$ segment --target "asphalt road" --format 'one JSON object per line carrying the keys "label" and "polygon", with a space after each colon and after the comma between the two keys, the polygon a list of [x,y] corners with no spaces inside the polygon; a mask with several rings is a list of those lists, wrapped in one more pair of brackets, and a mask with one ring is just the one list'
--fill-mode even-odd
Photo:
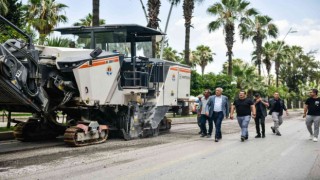
{"label": "asphalt road", "polygon": [[[56,147],[28,152],[4,154],[0,155],[0,179],[117,179],[220,179],[282,179],[286,180],[299,179],[320,179],[320,142],[309,141],[309,137],[304,121],[298,113],[285,118],[284,124],[280,128],[282,135],[281,137],[273,135],[270,129],[271,123],[270,118],[267,123],[267,134],[265,139],[254,139],[255,131],[252,122],[250,129],[250,139],[245,142],[240,142],[240,131],[235,121],[226,121],[223,125],[223,140],[217,143],[212,138],[200,138],[196,133],[198,129],[195,124],[182,124],[173,126],[171,133],[152,138],[129,141],[112,140],[108,143],[96,146],[75,149],[62,147]],[[16,156],[16,161],[11,160]]]}

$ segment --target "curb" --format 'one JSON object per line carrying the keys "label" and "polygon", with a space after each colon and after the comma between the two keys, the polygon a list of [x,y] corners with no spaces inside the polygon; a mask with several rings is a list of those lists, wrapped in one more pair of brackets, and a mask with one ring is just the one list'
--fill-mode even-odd
{"label": "curb", "polygon": [[8,131],[6,132],[0,132],[0,141],[6,140],[10,140],[14,139],[13,131]]}
{"label": "curb", "polygon": [[[196,125],[197,121],[197,118],[195,117],[184,117],[182,118],[167,118],[172,120],[172,124],[176,124],[187,123],[194,122]],[[0,132],[0,141],[6,140],[10,140],[14,139],[13,131],[7,131],[5,132]],[[304,112],[300,110],[295,110],[293,111],[289,111],[289,115],[290,113],[295,114],[301,114]],[[227,119],[225,120],[224,121],[224,122],[228,122],[228,121],[232,122],[232,120]]]}

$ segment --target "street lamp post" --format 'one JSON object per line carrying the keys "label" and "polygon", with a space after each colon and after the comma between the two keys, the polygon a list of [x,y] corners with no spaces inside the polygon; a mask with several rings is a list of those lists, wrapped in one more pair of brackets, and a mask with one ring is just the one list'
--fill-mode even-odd
{"label": "street lamp post", "polygon": [[280,44],[276,52],[274,59],[276,64],[274,65],[277,66],[276,73],[276,86],[278,89],[279,83],[279,67],[280,65],[277,59],[278,54],[280,51],[284,43],[285,38],[286,38],[289,33],[294,33],[298,32],[296,30],[292,30],[292,28],[291,26],[289,30],[286,34]]}

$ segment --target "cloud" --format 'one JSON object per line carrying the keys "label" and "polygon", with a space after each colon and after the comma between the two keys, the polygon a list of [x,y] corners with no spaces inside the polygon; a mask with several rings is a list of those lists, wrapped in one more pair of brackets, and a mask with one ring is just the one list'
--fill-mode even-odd
{"label": "cloud", "polygon": [[[226,53],[227,49],[225,43],[225,36],[222,28],[209,34],[207,26],[214,18],[207,16],[199,16],[192,19],[192,24],[194,28],[191,28],[190,45],[191,50],[196,48],[196,46],[201,45],[206,45],[210,47],[216,54],[214,57],[214,62],[208,65],[205,70],[205,73],[212,72],[217,73],[221,72],[223,63],[227,61]],[[289,21],[285,19],[274,21],[277,26],[279,30],[279,34],[277,39],[268,38],[267,41],[279,40],[283,40],[285,38],[285,42],[290,45],[295,45],[302,46],[306,52],[320,48],[320,43],[319,39],[320,35],[320,23],[318,20],[310,19],[304,19],[299,22],[294,23]],[[168,31],[169,43],[170,45],[179,51],[184,51],[184,40],[185,36],[184,19],[180,17]],[[235,42],[233,48],[234,58],[239,58],[244,60],[247,62],[251,62],[251,54],[255,48],[254,47],[250,39],[242,43],[238,34],[238,30],[236,30],[235,35]],[[290,27],[298,32],[295,33],[289,33],[286,37],[284,36],[289,32]],[[197,67],[197,71],[200,73],[202,68]],[[319,52],[316,56],[317,59],[320,60]]]}

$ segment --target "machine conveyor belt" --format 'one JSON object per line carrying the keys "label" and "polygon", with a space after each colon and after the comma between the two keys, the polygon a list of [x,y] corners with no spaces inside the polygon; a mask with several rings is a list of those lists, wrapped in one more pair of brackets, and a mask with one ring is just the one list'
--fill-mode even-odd
{"label": "machine conveyor belt", "polygon": [[14,107],[15,106],[23,107],[26,109],[33,111],[40,112],[41,110],[41,108],[37,105],[29,98],[25,95],[16,87],[8,80],[7,80],[0,76],[0,106],[10,107],[10,106]]}

